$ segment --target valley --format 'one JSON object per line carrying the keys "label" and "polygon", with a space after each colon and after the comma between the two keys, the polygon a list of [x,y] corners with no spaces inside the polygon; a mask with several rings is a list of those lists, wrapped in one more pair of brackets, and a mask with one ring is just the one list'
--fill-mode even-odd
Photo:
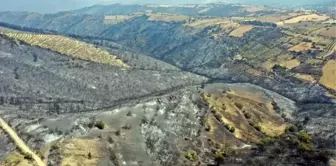
{"label": "valley", "polygon": [[[318,165],[325,166],[335,164],[336,114],[336,48],[335,15],[314,10],[277,8],[271,7],[234,4],[174,5],[115,5],[100,5],[69,11],[51,14],[42,14],[26,12],[0,12],[0,116],[17,134],[22,143],[13,142],[8,128],[0,131],[0,165],[9,166],[49,165],[72,166],[80,165],[87,166],[136,166],[179,165],[183,166],[228,165]],[[29,155],[21,150],[23,143],[31,150]]]}

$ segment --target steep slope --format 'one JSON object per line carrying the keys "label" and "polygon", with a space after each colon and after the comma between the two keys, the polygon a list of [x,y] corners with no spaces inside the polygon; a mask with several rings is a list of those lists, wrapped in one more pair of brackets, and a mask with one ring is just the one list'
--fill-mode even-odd
{"label": "steep slope", "polygon": [[[299,133],[295,129],[289,132],[288,127],[283,135],[276,136],[269,132],[271,128],[265,129],[266,125],[259,130],[252,128],[240,130],[241,121],[231,121],[229,126],[221,124],[225,121],[212,117],[217,108],[207,104],[209,100],[202,98],[203,94],[222,95],[232,96],[231,101],[227,103],[229,110],[237,110],[229,105],[239,102],[244,105],[241,111],[253,109],[250,120],[257,124],[263,123],[270,124],[277,123],[281,125],[273,127],[277,129],[283,124],[289,125],[291,122],[279,116],[286,113],[289,117],[297,109],[294,102],[280,95],[251,84],[208,84],[203,88],[199,86],[192,86],[182,89],[165,93],[165,94],[141,100],[137,103],[121,106],[117,108],[108,108],[95,113],[89,112],[53,117],[40,115],[33,119],[29,116],[18,117],[10,112],[2,114],[30,145],[36,149],[47,147],[49,165],[74,165],[78,164],[85,165],[136,165],[140,164],[147,165],[195,165],[199,164],[230,165],[264,165],[272,161],[286,165],[287,163],[327,165],[325,161],[318,157],[321,153],[316,150],[300,150],[299,145],[294,145],[287,143],[297,141]],[[250,137],[240,139],[239,135],[248,135],[252,131],[248,130],[256,130],[252,132],[260,137],[260,141]],[[264,111],[269,112],[264,118],[259,118]],[[275,155],[273,149],[278,149],[281,144],[281,148]],[[246,94],[257,94],[256,99]],[[314,146],[318,144],[308,142],[308,146]],[[210,128],[208,124],[210,118],[213,122]],[[250,164],[251,160],[260,164]],[[237,126],[236,130],[232,130],[232,126]],[[304,143],[301,139],[299,143]]]}
{"label": "steep slope", "polygon": [[[149,12],[147,11],[156,12],[169,13],[176,14],[189,15],[212,16],[245,16],[250,14],[259,13],[275,12],[277,10],[269,7],[259,6],[252,6],[236,4],[216,3],[218,4],[197,4],[175,5],[154,5],[156,4],[150,5],[124,5],[120,4],[106,5],[97,5],[76,10],[70,11],[71,13],[80,14],[103,14],[116,15],[121,14],[125,15],[137,12]],[[258,10],[251,10],[251,8],[255,8]]]}
{"label": "steep slope", "polygon": [[108,107],[123,103],[130,100],[161,93],[170,89],[180,88],[189,85],[198,84],[206,80],[204,78],[185,72],[174,70],[169,71],[141,70],[142,69],[127,70],[117,67],[76,59],[55,53],[48,50],[34,47],[24,44],[20,44],[7,39],[1,36],[1,60],[0,64],[1,74],[1,105],[15,105],[28,110],[51,110],[47,113],[60,113],[61,110],[67,112],[90,110],[98,109],[104,107]]}
{"label": "steep slope", "polygon": [[[285,32],[281,28],[273,27],[273,24],[266,24],[256,21],[257,22],[235,21],[241,24],[252,24],[256,27],[247,32],[240,38],[228,36],[231,31],[226,31],[215,25],[211,25],[204,28],[191,28],[180,22],[150,21],[149,16],[145,15],[133,18],[117,24],[109,25],[104,24],[104,17],[99,15],[83,15],[64,13],[60,13],[52,15],[41,15],[32,19],[29,13],[3,13],[0,16],[0,21],[4,21],[18,25],[30,25],[27,27],[39,28],[56,31],[62,34],[68,34],[75,35],[80,39],[97,40],[97,44],[104,45],[103,41],[107,40],[117,43],[176,66],[182,69],[189,71],[217,80],[245,82],[255,83],[264,87],[275,91],[294,100],[305,102],[331,102],[329,97],[325,94],[329,91],[313,82],[308,82],[296,74],[305,74],[295,71],[295,65],[292,71],[286,68],[286,73],[281,73],[281,70],[272,70],[285,62],[280,61],[275,64],[268,65],[268,60],[275,58],[283,59],[283,56],[290,56],[303,63],[296,67],[312,66],[315,61],[321,61],[314,68],[320,70],[325,63],[325,60],[318,60],[318,56],[309,56],[318,54],[322,55],[324,52],[323,48],[326,43],[321,43],[322,41],[333,42],[322,37],[307,39],[309,37],[298,34],[297,35]],[[284,45],[298,44],[307,40],[318,40],[317,44],[323,52],[316,52],[310,49],[303,53],[292,51]],[[14,19],[8,20],[7,16],[14,17],[17,15],[20,22]],[[69,22],[75,22],[76,24],[69,26]],[[236,59],[236,56],[242,56],[242,59]],[[316,73],[316,77],[321,77],[322,75]],[[291,40],[296,37],[299,40]]]}
{"label": "steep slope", "polygon": [[[0,69],[3,75],[0,102],[6,110],[2,115],[27,137],[33,147],[40,148],[46,143],[51,143],[59,138],[66,138],[65,142],[59,141],[59,148],[50,148],[50,164],[96,162],[98,157],[104,165],[152,165],[195,165],[199,164],[236,165],[264,165],[271,163],[311,165],[325,165],[330,157],[325,150],[334,149],[335,131],[334,127],[335,109],[335,90],[333,90],[333,51],[334,39],[312,34],[302,34],[290,25],[278,27],[275,23],[282,19],[280,12],[269,17],[276,17],[275,21],[263,22],[252,16],[236,18],[189,18],[176,14],[175,8],[160,6],[153,7],[171,9],[174,14],[142,13],[130,18],[119,15],[115,24],[107,23],[102,13],[109,12],[108,8],[98,5],[99,9],[90,8],[81,12],[102,12],[97,15],[62,13],[47,15],[27,13],[0,13],[0,21],[28,27],[17,26],[18,29],[45,33],[56,33],[69,36],[95,45],[120,59],[131,68],[126,70],[119,67],[85,61],[56,53],[49,50],[34,47],[2,37]],[[83,142],[95,144],[87,147],[94,152],[90,154],[77,153],[83,146]],[[208,84],[219,82],[252,83],[261,87],[246,84]],[[120,5],[120,14],[133,7]],[[287,13],[284,19],[290,19],[289,15],[296,17],[299,13]],[[15,35],[17,39],[24,41],[28,38]],[[70,139],[70,137],[85,137],[84,140]],[[30,113],[42,118],[33,120]],[[69,144],[77,145],[72,149],[68,148]],[[33,131],[35,138],[28,137]],[[25,116],[20,119],[15,113]],[[33,40],[39,45],[44,42]],[[103,145],[100,149],[103,153],[95,153]],[[209,80],[198,75],[207,76]],[[199,75],[183,72],[188,71]],[[314,25],[323,23],[317,21]],[[187,12],[184,6],[182,11]],[[56,114],[62,116],[49,116]],[[260,10],[255,8],[248,10]]]}

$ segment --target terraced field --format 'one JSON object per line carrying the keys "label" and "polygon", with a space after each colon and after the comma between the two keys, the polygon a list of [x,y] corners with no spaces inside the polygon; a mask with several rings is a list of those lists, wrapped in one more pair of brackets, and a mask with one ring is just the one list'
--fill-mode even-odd
{"label": "terraced field", "polygon": [[244,35],[244,34],[253,29],[253,26],[251,25],[245,25],[241,26],[236,29],[230,33],[230,36],[239,37],[243,37]]}
{"label": "terraced field", "polygon": [[277,23],[278,25],[291,24],[300,22],[315,21],[323,21],[328,19],[330,17],[326,15],[310,14],[305,14],[307,15],[302,15],[291,18]]}
{"label": "terraced field", "polygon": [[320,83],[325,86],[331,89],[336,90],[336,62],[335,60],[331,60],[327,62],[327,63],[323,68],[323,75],[320,80]]}
{"label": "terraced field", "polygon": [[88,44],[84,42],[76,40],[71,38],[58,35],[41,34],[37,34],[20,32],[12,32],[6,31],[2,33],[10,38],[21,41],[30,45],[37,46],[48,49],[72,57],[95,62],[105,64],[116,66],[124,68],[128,68],[129,66],[115,56],[110,54],[110,53],[103,49],[95,47],[94,45]]}

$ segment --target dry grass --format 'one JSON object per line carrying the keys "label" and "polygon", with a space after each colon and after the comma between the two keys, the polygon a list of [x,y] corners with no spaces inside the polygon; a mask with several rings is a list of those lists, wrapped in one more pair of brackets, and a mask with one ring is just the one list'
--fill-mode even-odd
{"label": "dry grass", "polygon": [[179,22],[188,21],[190,17],[191,16],[180,15],[164,13],[151,13],[146,15],[150,16],[149,17],[148,20],[153,21],[172,22]]}
{"label": "dry grass", "polygon": [[214,26],[219,26],[222,32],[228,33],[232,31],[240,26],[240,24],[229,19],[225,18],[206,18],[204,19],[198,19],[184,25],[187,27],[189,27],[197,29],[203,29],[207,27]]}
{"label": "dry grass", "polygon": [[318,31],[318,34],[323,36],[336,38],[336,26],[333,26],[329,28],[323,28]]}
{"label": "dry grass", "polygon": [[100,48],[96,48],[94,45],[90,44],[70,38],[58,35],[35,34],[31,33],[17,32],[5,32],[4,34],[9,37],[17,40],[22,41],[30,45],[38,46],[42,48],[46,48],[59,53],[73,57],[85,60],[116,66],[124,68],[128,68],[129,66],[115,56],[111,55],[110,53],[105,50]]}
{"label": "dry grass", "polygon": [[[62,142],[61,147],[61,155],[64,157],[61,166],[91,166],[98,165],[99,162],[102,158],[102,154],[101,150],[102,146],[99,140],[79,139],[75,138],[77,139],[73,139]],[[91,153],[91,160],[89,157],[88,153]]]}
{"label": "dry grass", "polygon": [[336,60],[329,60],[323,68],[323,74],[319,81],[319,83],[323,85],[328,88],[335,90],[336,90]]}
{"label": "dry grass", "polygon": [[284,55],[280,55],[273,59],[270,59],[263,64],[263,66],[266,70],[271,71],[274,65],[279,65],[283,67],[286,67],[287,69],[291,69],[296,67],[300,65],[302,63],[296,59],[293,59],[293,56],[288,54],[282,54]]}
{"label": "dry grass", "polygon": [[331,92],[326,92],[325,95],[331,98],[336,99],[336,95],[334,94],[329,93]]}
{"label": "dry grass", "polygon": [[312,50],[312,43],[304,42],[302,42],[290,48],[289,51],[293,51],[297,52],[304,51]]}
{"label": "dry grass", "polygon": [[21,154],[17,152],[13,152],[9,154],[0,162],[0,165],[3,166],[35,166],[35,162],[34,164],[33,162],[23,158],[25,157]]}
{"label": "dry grass", "polygon": [[112,15],[108,16],[105,16],[104,20],[104,24],[116,24],[121,23],[123,22],[131,19],[138,16],[139,15]]}
{"label": "dry grass", "polygon": [[241,26],[236,29],[229,34],[230,36],[237,37],[243,37],[244,34],[249,31],[253,29],[253,26],[251,25],[245,25]]}
{"label": "dry grass", "polygon": [[37,154],[31,149],[26,144],[17,134],[7,123],[7,122],[0,118],[0,126],[3,130],[6,134],[7,133],[12,140],[15,144],[18,149],[20,149],[20,150],[24,156],[30,156],[30,160],[33,161],[35,161],[35,164],[38,166],[45,166],[45,164]]}
{"label": "dry grass", "polygon": [[[270,100],[264,96],[264,94],[260,93],[241,91],[232,91],[221,94],[204,94],[203,96],[204,100],[208,103],[216,119],[220,119],[222,123],[230,126],[235,128],[234,136],[237,138],[248,141],[258,142],[263,135],[263,133],[269,136],[278,136],[284,133],[286,125],[282,118],[276,113],[272,105]],[[210,125],[215,123],[213,117],[210,121]],[[256,126],[260,127],[260,131],[256,130]],[[210,126],[215,129],[220,126]]]}
{"label": "dry grass", "polygon": [[212,26],[217,25],[230,23],[233,22],[228,19],[224,18],[207,18],[205,19],[198,19],[190,23],[186,24],[186,26],[187,26],[195,28],[204,28],[210,26]]}
{"label": "dry grass", "polygon": [[287,14],[282,13],[278,13],[276,14],[272,14],[266,15],[255,17],[254,18],[259,21],[266,22],[270,22],[274,23],[281,22],[284,20],[286,20],[292,17],[294,17],[300,15],[300,13],[285,13]]}
{"label": "dry grass", "polygon": [[298,78],[302,80],[306,80],[305,81],[313,83],[316,82],[315,78],[313,76],[306,74],[295,73],[294,75],[297,79]]}
{"label": "dry grass", "polygon": [[323,21],[329,19],[329,16],[325,15],[311,14],[305,14],[307,15],[302,15],[291,18],[277,23],[278,25],[289,24],[297,23],[303,21],[301,22],[310,21]]}
{"label": "dry grass", "polygon": [[279,65],[285,67],[289,69],[291,69],[300,65],[302,63],[296,59],[292,59],[294,60],[285,61],[281,61],[280,60]]}

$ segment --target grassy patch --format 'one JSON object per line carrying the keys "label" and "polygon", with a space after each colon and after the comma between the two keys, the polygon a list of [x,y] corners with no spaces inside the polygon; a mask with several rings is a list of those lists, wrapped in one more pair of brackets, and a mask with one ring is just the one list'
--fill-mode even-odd
{"label": "grassy patch", "polygon": [[253,26],[249,25],[244,25],[242,26],[241,26],[236,29],[229,34],[230,36],[237,37],[243,37],[245,33],[253,29]]}
{"label": "grassy patch", "polygon": [[37,46],[44,48],[69,56],[81,59],[110,65],[117,66],[124,68],[128,68],[129,66],[115,56],[110,54],[110,53],[103,49],[95,47],[94,45],[90,44],[77,40],[67,37],[58,35],[40,34],[28,33],[15,31],[11,32],[9,31],[5,31],[4,34],[10,38],[25,42],[30,45]]}
{"label": "grassy patch", "polygon": [[327,62],[327,63],[323,68],[323,74],[321,78],[320,79],[319,83],[323,85],[328,88],[335,90],[336,90],[336,60],[331,60]]}

